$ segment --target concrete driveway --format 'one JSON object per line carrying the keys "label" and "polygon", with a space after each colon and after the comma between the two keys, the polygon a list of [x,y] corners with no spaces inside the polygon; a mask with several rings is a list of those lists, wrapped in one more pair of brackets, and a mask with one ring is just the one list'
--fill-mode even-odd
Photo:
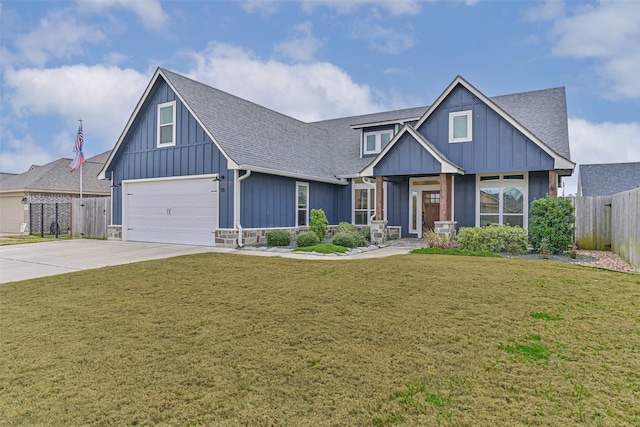
{"label": "concrete driveway", "polygon": [[0,283],[29,279],[102,267],[190,254],[208,252],[232,252],[234,249],[216,248],[212,247],[132,242],[75,239],[49,242],[0,246]]}

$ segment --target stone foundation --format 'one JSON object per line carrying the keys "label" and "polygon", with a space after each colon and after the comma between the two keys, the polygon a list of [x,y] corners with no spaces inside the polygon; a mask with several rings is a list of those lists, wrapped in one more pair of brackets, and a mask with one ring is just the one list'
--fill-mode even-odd
{"label": "stone foundation", "polygon": [[436,221],[434,224],[434,232],[441,236],[445,236],[451,245],[455,242],[456,234],[456,229],[457,221]]}
{"label": "stone foundation", "polygon": [[122,226],[120,225],[108,225],[107,228],[107,240],[111,240],[120,241],[122,240]]}
{"label": "stone foundation", "polygon": [[390,240],[395,240],[400,239],[402,235],[401,232],[401,226],[387,226],[387,239]]}
{"label": "stone foundation", "polygon": [[371,244],[376,245],[380,245],[386,243],[387,239],[387,221],[383,220],[384,221],[371,221],[371,227],[370,225],[371,235]]}
{"label": "stone foundation", "polygon": [[223,247],[236,248],[238,239],[238,230],[234,229],[217,229],[215,232],[215,246]]}

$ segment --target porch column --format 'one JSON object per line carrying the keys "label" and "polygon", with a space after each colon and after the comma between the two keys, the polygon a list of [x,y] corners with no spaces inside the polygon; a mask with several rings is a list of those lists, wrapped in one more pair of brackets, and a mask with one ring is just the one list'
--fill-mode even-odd
{"label": "porch column", "polygon": [[558,174],[557,170],[550,170],[549,173],[549,196],[552,198],[557,198],[558,184]]}
{"label": "porch column", "polygon": [[384,176],[376,176],[376,220],[381,222],[384,218],[383,214],[384,202],[383,186],[384,180]]}
{"label": "porch column", "polygon": [[452,174],[442,173],[440,175],[440,205],[439,221],[452,221],[452,206],[451,206],[453,198],[452,195]]}

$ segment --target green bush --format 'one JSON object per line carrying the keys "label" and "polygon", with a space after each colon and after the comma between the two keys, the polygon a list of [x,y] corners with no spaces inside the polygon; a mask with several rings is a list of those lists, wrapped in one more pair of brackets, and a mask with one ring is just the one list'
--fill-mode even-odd
{"label": "green bush", "polygon": [[320,243],[320,240],[315,232],[311,231],[306,231],[299,234],[296,239],[297,246],[300,247],[314,246]]}
{"label": "green bush", "polygon": [[528,239],[527,231],[521,227],[517,226],[501,226],[497,224],[492,224],[486,227],[461,227],[458,232],[457,237],[457,244],[459,248],[474,251],[488,251],[502,253],[506,252],[511,253],[523,253],[527,251]]}
{"label": "green bush", "polygon": [[267,246],[288,246],[291,241],[291,236],[289,232],[282,230],[273,230],[268,232],[266,236],[267,240]]}
{"label": "green bush", "polygon": [[338,233],[347,232],[356,233],[358,228],[354,225],[350,223],[346,222],[341,222],[337,225],[336,230],[336,234]]}
{"label": "green bush", "polygon": [[369,227],[365,227],[358,229],[358,233],[367,241],[370,241],[370,237],[371,231]]}
{"label": "green bush", "polygon": [[316,234],[320,241],[322,241],[326,235],[328,227],[328,221],[324,212],[323,209],[312,209],[311,212],[310,226],[309,229]]}
{"label": "green bush", "polygon": [[368,245],[366,241],[362,235],[356,232],[346,232],[342,231],[335,234],[332,241],[333,244],[342,246],[350,248],[361,247]]}
{"label": "green bush", "polygon": [[542,239],[546,238],[548,248],[552,253],[556,254],[564,252],[572,242],[575,222],[574,208],[569,200],[558,198],[551,198],[547,195],[544,199],[537,199],[532,203],[530,213],[531,217],[529,227],[529,232],[531,235],[531,242],[534,250],[540,251],[542,243]]}

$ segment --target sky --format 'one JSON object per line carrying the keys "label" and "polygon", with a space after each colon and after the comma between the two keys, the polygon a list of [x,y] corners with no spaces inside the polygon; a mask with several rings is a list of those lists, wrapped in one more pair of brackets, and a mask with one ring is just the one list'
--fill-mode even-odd
{"label": "sky", "polygon": [[[157,67],[168,69],[306,122],[431,104],[458,74],[487,96],[494,96],[562,86],[566,89],[572,161],[581,164],[640,161],[640,0],[584,1],[400,0],[180,1],[136,0],[22,1],[0,1],[0,172],[24,173],[32,164],[42,165],[61,157],[71,158],[79,118],[83,120],[86,158],[113,148]],[[564,194],[576,193],[577,175],[565,181]]]}

